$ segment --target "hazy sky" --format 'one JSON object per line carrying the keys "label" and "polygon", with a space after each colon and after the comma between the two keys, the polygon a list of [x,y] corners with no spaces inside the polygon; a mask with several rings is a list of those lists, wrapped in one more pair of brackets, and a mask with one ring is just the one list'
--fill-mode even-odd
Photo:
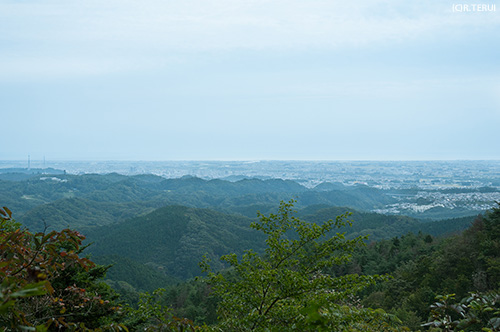
{"label": "hazy sky", "polygon": [[43,159],[176,160],[199,160],[310,159],[331,160],[500,159],[500,1],[480,2],[460,2],[432,0],[358,0],[354,1],[274,0],[0,0],[0,112],[2,128],[0,139],[0,159]]}

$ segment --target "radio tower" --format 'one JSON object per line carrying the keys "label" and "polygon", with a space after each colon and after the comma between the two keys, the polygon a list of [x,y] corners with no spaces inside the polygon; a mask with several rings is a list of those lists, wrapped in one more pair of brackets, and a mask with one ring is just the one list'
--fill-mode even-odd
{"label": "radio tower", "polygon": [[30,169],[30,155],[28,155],[28,172]]}

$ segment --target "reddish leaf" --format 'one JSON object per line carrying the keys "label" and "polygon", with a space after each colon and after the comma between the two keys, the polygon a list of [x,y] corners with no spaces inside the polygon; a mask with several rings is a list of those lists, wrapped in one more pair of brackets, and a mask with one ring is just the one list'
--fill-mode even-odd
{"label": "reddish leaf", "polygon": [[3,208],[7,213],[10,219],[12,217],[12,213],[7,207],[3,207]]}

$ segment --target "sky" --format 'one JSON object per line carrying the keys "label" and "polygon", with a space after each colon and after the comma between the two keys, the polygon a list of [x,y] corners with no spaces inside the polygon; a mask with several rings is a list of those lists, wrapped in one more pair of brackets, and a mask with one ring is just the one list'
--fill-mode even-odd
{"label": "sky", "polygon": [[0,113],[2,132],[0,139],[0,160],[46,159],[51,160],[457,160],[500,159],[500,1],[480,2],[459,2],[436,0],[359,0],[355,1],[279,0],[0,0]]}

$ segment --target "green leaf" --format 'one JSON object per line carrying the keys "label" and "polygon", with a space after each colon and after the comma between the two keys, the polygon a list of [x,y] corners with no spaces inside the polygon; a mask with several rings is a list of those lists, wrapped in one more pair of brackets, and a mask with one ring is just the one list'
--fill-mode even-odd
{"label": "green leaf", "polygon": [[46,287],[47,281],[43,281],[38,283],[33,284],[29,284],[20,289],[15,292],[11,293],[10,296],[15,298],[18,297],[26,297],[33,296],[42,295],[46,294],[47,290]]}
{"label": "green leaf", "polygon": [[0,315],[4,315],[5,314],[8,312],[9,308],[15,304],[15,302],[14,300],[10,300],[6,302],[5,302],[0,305]]}

